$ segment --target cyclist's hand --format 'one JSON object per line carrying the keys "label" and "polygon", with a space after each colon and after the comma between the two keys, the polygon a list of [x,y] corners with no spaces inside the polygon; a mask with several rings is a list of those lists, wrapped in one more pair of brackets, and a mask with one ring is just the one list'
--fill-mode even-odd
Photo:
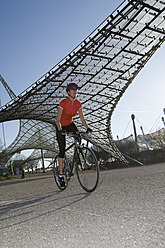
{"label": "cyclist's hand", "polygon": [[87,133],[92,133],[93,130],[92,129],[88,127],[87,129]]}
{"label": "cyclist's hand", "polygon": [[60,130],[60,134],[65,135],[67,134],[67,131],[65,130]]}

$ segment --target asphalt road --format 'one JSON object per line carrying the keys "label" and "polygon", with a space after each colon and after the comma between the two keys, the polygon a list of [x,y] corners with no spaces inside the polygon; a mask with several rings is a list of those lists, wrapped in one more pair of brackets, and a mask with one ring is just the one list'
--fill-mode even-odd
{"label": "asphalt road", "polygon": [[105,171],[101,172],[99,185],[93,193],[86,193],[80,186],[75,175],[65,191],[60,192],[56,186],[52,174],[48,173],[42,174],[35,174],[29,179],[26,175],[26,179],[15,179],[12,181],[6,181],[0,182],[0,247],[5,248],[23,247],[30,248],[37,247],[52,248],[57,247],[62,248],[67,247],[72,248],[103,248],[107,247],[118,248],[130,248],[134,247],[143,248],[154,248],[165,247],[165,164],[159,164],[147,166]]}

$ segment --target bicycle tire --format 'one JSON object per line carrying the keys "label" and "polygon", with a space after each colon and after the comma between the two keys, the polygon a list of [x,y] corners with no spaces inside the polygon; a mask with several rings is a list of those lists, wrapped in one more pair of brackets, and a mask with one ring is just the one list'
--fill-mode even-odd
{"label": "bicycle tire", "polygon": [[[62,189],[62,191],[66,189],[67,185],[68,185],[66,175],[67,174],[63,173],[64,174],[65,186],[66,187],[61,187],[60,183],[59,182],[59,176],[60,172],[58,160],[58,156],[56,156],[54,160],[53,167],[53,173],[56,184],[61,191]],[[65,172],[65,159],[64,161],[64,170]]]}
{"label": "bicycle tire", "polygon": [[94,153],[90,148],[86,147],[83,147],[79,149],[79,155],[80,165],[79,163],[76,167],[76,169],[78,180],[81,186],[85,191],[90,192],[94,191],[96,188],[98,184],[99,180],[99,166],[97,160],[97,159]]}

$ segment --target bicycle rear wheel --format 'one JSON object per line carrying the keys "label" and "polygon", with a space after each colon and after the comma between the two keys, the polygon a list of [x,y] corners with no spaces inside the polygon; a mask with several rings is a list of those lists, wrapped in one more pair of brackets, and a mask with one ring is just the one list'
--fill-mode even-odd
{"label": "bicycle rear wheel", "polygon": [[[54,162],[53,169],[53,173],[55,181],[59,189],[63,191],[64,190],[65,190],[68,184],[67,182],[66,173],[62,173],[64,174],[65,186],[66,187],[61,187],[59,180],[60,169],[59,167],[58,156],[56,156]],[[64,172],[65,170],[65,163],[66,163],[64,159]]]}
{"label": "bicycle rear wheel", "polygon": [[90,148],[86,147],[82,147],[81,149],[80,147],[79,154],[80,164],[79,164],[76,166],[77,170],[76,169],[78,180],[80,184],[85,191],[90,192],[94,191],[98,184],[99,178],[99,166],[97,160],[97,159],[94,153]]}

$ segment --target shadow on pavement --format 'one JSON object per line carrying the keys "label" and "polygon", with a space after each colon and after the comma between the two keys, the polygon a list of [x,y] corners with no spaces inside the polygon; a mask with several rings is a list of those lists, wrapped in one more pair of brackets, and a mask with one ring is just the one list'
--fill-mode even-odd
{"label": "shadow on pavement", "polygon": [[[6,222],[10,220],[11,219],[13,223],[12,224],[4,225],[0,229],[1,230],[28,222],[35,219],[45,216],[51,213],[54,213],[62,209],[72,205],[79,202],[83,200],[91,195],[91,193],[83,192],[85,193],[79,193],[68,195],[63,196],[59,197],[60,192],[62,194],[61,190],[47,196],[42,197],[27,201],[16,202],[10,203],[6,205],[5,204],[0,206],[0,216],[1,216],[0,220],[2,223],[2,221]],[[54,209],[46,211],[45,213],[37,214],[38,215],[32,217],[35,213],[32,212],[36,212],[36,208],[37,206],[41,206],[41,204],[47,204],[51,202],[56,202],[60,200],[68,199],[70,202],[65,203],[65,204],[60,206],[54,205]],[[30,217],[24,217],[27,218],[18,222],[14,222],[14,218],[17,218],[21,216],[27,216],[25,215],[30,215]],[[8,213],[10,210],[10,216],[2,218],[3,215],[7,215],[7,211]],[[58,195],[57,199],[49,199],[56,195]],[[78,196],[78,199],[72,200],[76,197],[77,198]],[[26,210],[25,211],[25,212],[22,211]],[[20,211],[20,213],[17,212]],[[34,208],[32,209],[29,208]]]}

